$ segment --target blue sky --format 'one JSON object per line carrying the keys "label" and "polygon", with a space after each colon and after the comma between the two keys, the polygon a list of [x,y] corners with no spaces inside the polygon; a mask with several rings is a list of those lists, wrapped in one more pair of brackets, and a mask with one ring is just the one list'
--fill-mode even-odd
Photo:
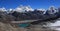
{"label": "blue sky", "polygon": [[60,5],[60,0],[0,0],[0,7],[4,7],[8,9],[9,8],[15,8],[20,5],[29,5],[33,8],[35,9],[36,8],[43,8],[47,9],[48,7],[54,5],[52,6],[59,7]]}

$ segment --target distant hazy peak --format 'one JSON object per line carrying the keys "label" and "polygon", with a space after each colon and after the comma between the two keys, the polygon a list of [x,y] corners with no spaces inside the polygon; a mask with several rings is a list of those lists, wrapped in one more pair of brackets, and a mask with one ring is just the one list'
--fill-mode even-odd
{"label": "distant hazy peak", "polygon": [[6,8],[2,7],[1,9],[0,7],[0,11],[7,11]]}

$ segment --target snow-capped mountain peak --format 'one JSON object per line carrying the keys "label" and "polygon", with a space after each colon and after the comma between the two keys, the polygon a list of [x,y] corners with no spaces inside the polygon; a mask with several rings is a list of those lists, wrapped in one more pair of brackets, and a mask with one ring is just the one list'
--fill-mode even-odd
{"label": "snow-capped mountain peak", "polygon": [[22,12],[29,11],[33,11],[33,9],[29,6],[20,6],[15,9],[17,12]]}

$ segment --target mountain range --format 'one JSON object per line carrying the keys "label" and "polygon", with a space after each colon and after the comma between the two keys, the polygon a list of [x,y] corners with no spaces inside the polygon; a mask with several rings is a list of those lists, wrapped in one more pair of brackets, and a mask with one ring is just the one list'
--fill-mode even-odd
{"label": "mountain range", "polygon": [[[10,9],[6,10],[3,6],[3,8],[0,8],[0,21],[4,22],[15,21],[28,20],[39,20],[35,22],[32,22],[32,24],[37,22],[41,23],[39,22],[46,22],[47,21],[54,20],[60,17],[60,8],[57,8],[57,9],[52,6],[48,9],[47,10],[45,9],[33,9],[29,6],[18,6],[18,7],[14,9]],[[41,20],[40,21],[40,19],[41,19]],[[54,21],[52,21],[52,22],[53,22]]]}

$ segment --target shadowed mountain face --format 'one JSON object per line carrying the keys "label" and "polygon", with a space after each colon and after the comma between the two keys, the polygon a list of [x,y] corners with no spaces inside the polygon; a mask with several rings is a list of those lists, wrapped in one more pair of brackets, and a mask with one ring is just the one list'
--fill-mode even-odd
{"label": "shadowed mountain face", "polygon": [[2,12],[3,13],[0,12],[1,13],[0,16],[0,20],[1,22],[5,22],[14,21],[15,19],[15,17],[11,15],[6,14]]}
{"label": "shadowed mountain face", "polygon": [[12,16],[15,16],[16,18],[20,18],[20,20],[30,20],[31,18],[31,20],[35,19],[39,19],[43,17],[43,10],[42,12],[40,11],[33,11],[22,13],[16,12],[16,11],[12,13]]}

